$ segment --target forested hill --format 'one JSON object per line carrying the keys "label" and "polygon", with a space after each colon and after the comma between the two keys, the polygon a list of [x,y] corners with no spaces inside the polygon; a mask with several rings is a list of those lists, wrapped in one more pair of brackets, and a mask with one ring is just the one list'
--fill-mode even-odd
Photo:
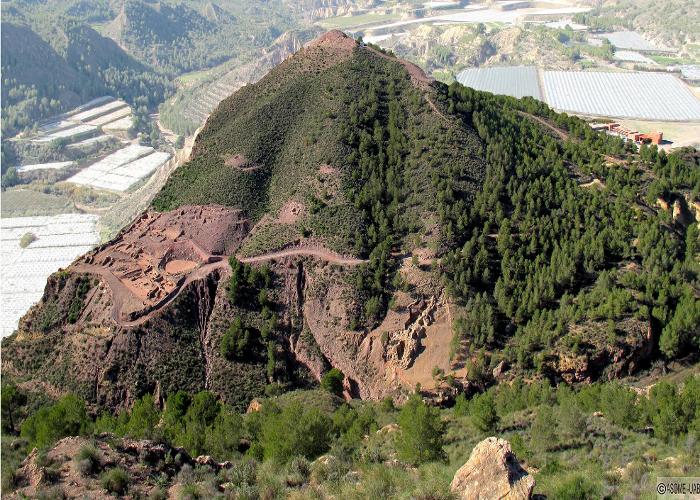
{"label": "forested hill", "polygon": [[[622,142],[532,99],[516,100],[430,80],[415,66],[335,31],[301,48],[256,83],[243,87],[220,104],[197,138],[190,161],[176,169],[146,212],[116,237],[50,277],[43,296],[2,343],[3,431],[20,438],[3,439],[3,492],[20,496],[109,494],[215,498],[223,493],[241,497],[433,498],[474,497],[449,483],[478,440],[495,435],[507,437],[538,483],[535,492],[554,499],[639,497],[656,488],[655,477],[696,475],[699,439],[700,265],[700,152],[689,149],[665,152]],[[513,455],[496,455],[498,471]],[[454,408],[433,409],[425,401]]]}
{"label": "forested hill", "polygon": [[2,125],[3,135],[11,136],[43,118],[58,113],[92,98],[107,94],[126,99],[139,113],[153,110],[172,93],[174,78],[188,71],[207,69],[228,60],[237,60],[242,65],[255,57],[284,31],[299,26],[300,13],[290,14],[283,0],[262,3],[225,1],[221,4],[204,1],[175,1],[149,2],[138,0],[105,1],[101,0],[57,0],[32,2],[9,0],[2,4],[3,32],[2,68],[3,78],[2,101],[3,116]]}
{"label": "forested hill", "polygon": [[[197,140],[192,161],[177,171],[153,203],[158,210],[169,210],[188,203],[218,203],[242,209],[255,219],[276,210],[291,196],[308,200],[309,218],[303,231],[337,250],[370,259],[366,274],[356,282],[363,307],[356,324],[377,325],[401,285],[396,256],[428,244],[438,252],[433,268],[457,305],[452,349],[454,359],[476,358],[495,365],[501,359],[524,370],[575,381],[635,372],[655,358],[681,359],[699,347],[698,229],[691,207],[700,192],[699,154],[687,149],[668,154],[644,146],[640,153],[620,140],[592,131],[583,120],[556,113],[540,102],[499,97],[460,86],[422,82],[396,59],[370,47],[355,46],[352,57],[338,56],[339,48],[322,48],[306,49],[278,67],[257,84],[246,87],[220,105]],[[321,164],[333,165],[342,171],[343,199],[317,197],[310,182]],[[276,246],[285,242],[280,234],[259,244]],[[251,168],[231,168],[237,158]]]}
{"label": "forested hill", "polygon": [[249,56],[252,48],[264,48],[283,32],[295,26],[295,19],[284,12],[281,5],[276,2],[259,6],[257,2],[238,2],[229,5],[230,11],[210,2],[192,6],[183,3],[147,2],[140,0],[125,0],[115,18],[104,27],[103,34],[115,40],[132,55],[170,74],[176,74],[211,67],[232,58],[244,58]]}
{"label": "forested hill", "polygon": [[[454,84],[448,87],[428,78],[416,67],[335,31],[326,34],[288,58],[257,83],[246,86],[221,103],[197,138],[190,161],[177,169],[154,200],[149,217],[192,217],[188,226],[215,242],[238,238],[225,249],[232,268],[219,256],[215,266],[177,272],[187,285],[175,299],[129,312],[124,324],[118,304],[100,303],[83,315],[83,298],[74,291],[96,292],[76,267],[53,276],[41,303],[22,320],[19,332],[3,341],[3,374],[23,380],[48,380],[60,391],[76,391],[95,405],[125,405],[122,394],[135,398],[157,386],[164,392],[207,388],[238,408],[263,392],[266,379],[293,388],[299,381],[297,370],[342,369],[362,397],[381,397],[408,389],[399,378],[387,383],[384,374],[409,368],[420,356],[423,336],[406,343],[411,331],[384,325],[409,325],[418,318],[411,307],[433,308],[440,322],[440,353],[419,375],[423,378],[438,363],[454,388],[482,389],[495,382],[494,367],[502,374],[576,383],[634,375],[655,362],[695,361],[700,343],[697,206],[700,189],[700,155],[692,149],[667,153],[645,146],[639,151],[619,139],[593,131],[583,120],[555,113],[540,101],[493,96]],[[141,339],[158,344],[158,350],[136,349],[128,342],[98,358],[85,360],[74,339],[96,327],[106,329],[106,338]],[[209,229],[211,218],[197,216],[203,204],[236,213],[237,229]],[[260,291],[253,265],[237,262],[238,258],[270,264],[270,278]],[[175,318],[197,318],[179,311],[184,307],[208,311],[199,322],[174,327]],[[93,371],[124,374],[98,393]],[[217,290],[215,304],[197,290],[205,278]],[[298,268],[286,259],[303,259],[310,247],[325,266],[307,260]],[[170,363],[166,346],[180,353],[180,364]],[[111,258],[87,270],[109,271]],[[200,330],[210,337],[201,345]]]}
{"label": "forested hill", "polygon": [[22,18],[14,17],[2,24],[2,71],[3,75],[2,96],[3,119],[2,124],[3,135],[11,135],[33,125],[39,119],[55,114],[93,98],[104,95],[113,95],[127,100],[136,108],[149,108],[163,101],[172,85],[167,77],[159,74],[127,54],[113,41],[104,37],[83,23],[65,18],[48,20],[44,23],[31,25]]}

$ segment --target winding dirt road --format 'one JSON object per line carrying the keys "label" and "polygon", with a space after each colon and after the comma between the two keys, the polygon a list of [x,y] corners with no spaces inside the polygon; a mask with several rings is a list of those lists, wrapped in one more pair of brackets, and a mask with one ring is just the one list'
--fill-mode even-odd
{"label": "winding dirt road", "polygon": [[369,262],[366,260],[349,257],[346,257],[321,247],[294,247],[282,250],[251,257],[237,257],[241,262],[248,263],[258,263],[282,258],[298,256],[308,256],[315,257],[328,262],[345,266],[354,266]]}
{"label": "winding dirt road", "polygon": [[[97,265],[82,263],[78,263],[73,266],[73,271],[98,275],[104,279],[110,289],[112,297],[112,306],[111,317],[116,324],[122,327],[132,327],[141,325],[150,319],[159,311],[173,302],[186,287],[193,282],[204,278],[215,271],[229,268],[228,256],[210,255],[207,263],[196,268],[179,282],[175,289],[156,303],[148,307],[143,315],[131,320],[124,319],[122,312],[126,303],[139,300],[120,279],[110,269]],[[321,247],[295,247],[251,257],[237,258],[244,263],[257,263],[297,256],[308,256],[317,258],[327,262],[343,266],[355,266],[368,262],[365,260],[347,257]]]}

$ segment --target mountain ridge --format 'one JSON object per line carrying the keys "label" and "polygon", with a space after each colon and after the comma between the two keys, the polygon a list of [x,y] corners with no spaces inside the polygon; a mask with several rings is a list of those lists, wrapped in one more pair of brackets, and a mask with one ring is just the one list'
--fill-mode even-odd
{"label": "mountain ridge", "polygon": [[[655,212],[636,211],[639,188],[644,194],[649,181],[618,177],[650,174],[631,165],[626,174],[619,162],[639,161],[616,139],[595,133],[581,120],[554,113],[541,103],[489,95],[455,84],[449,87],[427,78],[413,66],[338,32],[329,32],[281,63],[257,83],[245,86],[219,105],[197,138],[190,161],[177,169],[145,213],[116,238],[50,279],[43,300],[22,320],[18,333],[3,342],[3,373],[23,384],[47,383],[57,392],[75,392],[97,408],[126,408],[143,394],[209,391],[239,410],[270,387],[310,387],[332,367],[343,371],[345,397],[405,399],[417,387],[441,400],[481,391],[491,384],[524,375],[575,384],[635,374],[661,355],[671,356],[693,343],[693,262],[693,226],[678,223],[667,233]],[[628,187],[615,195],[582,187],[587,169]],[[642,294],[658,278],[678,283],[666,302]],[[343,255],[359,265],[342,266],[316,258],[320,255]],[[655,157],[654,175],[666,176],[662,162],[682,162],[679,156]],[[667,256],[661,257],[651,242],[660,240],[681,264],[671,266]],[[117,309],[125,320],[120,324],[111,314]],[[312,255],[291,249],[320,249]]]}

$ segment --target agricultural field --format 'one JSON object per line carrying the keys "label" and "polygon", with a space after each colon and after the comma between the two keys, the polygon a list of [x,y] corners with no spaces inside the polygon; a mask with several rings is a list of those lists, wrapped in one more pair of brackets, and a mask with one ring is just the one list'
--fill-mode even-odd
{"label": "agricultural field", "polygon": [[673,52],[673,49],[666,47],[657,45],[649,41],[638,33],[631,31],[619,31],[601,35],[605,38],[616,48],[622,49],[646,52]]}
{"label": "agricultural field", "polygon": [[459,83],[469,87],[498,94],[509,95],[518,98],[529,96],[542,100],[538,79],[538,70],[533,66],[513,66],[509,67],[469,68],[459,73],[456,78]]}
{"label": "agricultural field", "polygon": [[127,191],[130,187],[146,177],[163,164],[171,157],[169,153],[155,151],[152,147],[132,144],[111,154],[86,168],[69,178],[66,182],[89,186],[99,189],[122,192]]}
{"label": "agricultural field", "polygon": [[534,67],[468,68],[457,75],[458,81],[464,85],[492,93],[508,95],[519,98],[527,95],[542,99],[556,110],[590,116],[662,121],[700,121],[700,101],[685,83],[673,75],[664,73],[580,71],[539,71]]}
{"label": "agricultural field", "polygon": [[413,16],[403,16],[397,20],[392,21],[385,16],[373,16],[369,14],[351,17],[345,16],[323,20],[324,26],[335,26],[351,31],[363,30],[367,34],[379,34],[386,30],[413,25],[430,24],[491,23],[512,25],[532,17],[543,16],[564,16],[589,11],[587,7],[568,6],[546,7],[533,7],[506,9],[502,8],[497,4],[492,7],[485,4],[472,4],[458,10],[454,10],[436,15],[428,15],[423,17]]}
{"label": "agricultural field", "polygon": [[253,68],[253,64],[249,63],[227,70],[219,68],[206,72],[199,72],[195,78],[182,80],[183,90],[167,102],[162,105],[160,111],[160,118],[166,127],[181,135],[190,135],[201,125],[220,102],[244,85],[249,82],[248,76],[252,73],[246,69]]}
{"label": "agricultural field", "polygon": [[59,170],[73,166],[76,163],[73,161],[64,161],[60,162],[53,162],[36,164],[32,164],[24,165],[17,167],[16,171],[21,174],[22,173],[44,170]]}
{"label": "agricultural field", "polygon": [[641,63],[639,64],[657,65],[657,63],[652,59],[638,52],[629,50],[616,50],[613,56],[615,60],[626,62]]}
{"label": "agricultural field", "polygon": [[392,13],[369,13],[350,16],[346,15],[337,17],[329,18],[319,22],[318,24],[323,27],[329,29],[345,29],[372,24],[394,21],[400,19],[400,14],[396,12]]}
{"label": "agricultural field", "polygon": [[3,304],[3,313],[0,319],[0,336],[4,337],[12,333],[16,327],[19,319],[31,306],[41,298],[47,279],[50,274],[68,266],[74,259],[91,249],[100,242],[96,227],[98,217],[94,215],[80,214],[62,214],[49,217],[16,217],[0,219],[0,230],[1,271],[3,276],[0,298]]}
{"label": "agricultural field", "polygon": [[72,212],[74,211],[74,204],[67,197],[43,193],[35,190],[19,188],[20,189],[10,189],[3,192],[0,200],[2,217],[46,216]]}
{"label": "agricultural field", "polygon": [[72,142],[92,136],[96,135],[98,132],[98,128],[94,126],[86,124],[77,124],[68,128],[64,128],[55,132],[48,134],[39,136],[32,139],[33,142],[51,142],[55,140],[65,139]]}
{"label": "agricultural field", "polygon": [[110,96],[105,96],[93,100],[72,110],[52,118],[39,125],[35,133],[31,133],[27,136],[19,136],[14,140],[28,140],[35,143],[53,143],[59,140],[66,145],[75,147],[79,144],[89,145],[96,141],[103,141],[109,138],[104,134],[112,134],[123,135],[133,126],[132,111],[129,105],[125,101],[115,99]]}
{"label": "agricultural field", "polygon": [[700,120],[700,101],[695,97],[687,86],[673,75],[660,73],[565,72],[561,71],[544,71],[543,76],[544,87],[543,91],[545,102],[557,110],[592,116],[601,116],[670,121],[691,121]]}

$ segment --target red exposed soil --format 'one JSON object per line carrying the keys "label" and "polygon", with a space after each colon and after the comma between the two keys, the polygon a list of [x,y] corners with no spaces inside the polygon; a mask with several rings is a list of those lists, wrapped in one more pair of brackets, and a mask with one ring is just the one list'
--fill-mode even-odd
{"label": "red exposed soil", "polygon": [[319,167],[319,171],[321,174],[328,175],[333,175],[338,174],[338,170],[334,167],[330,165],[324,164]]}
{"label": "red exposed soil", "polygon": [[[134,326],[144,323],[156,312],[171,303],[187,285],[208,275],[228,268],[228,256],[235,254],[249,230],[249,222],[240,211],[214,205],[204,206],[185,206],[167,213],[146,212],[113,241],[87,254],[72,266],[73,271],[95,274],[101,277],[109,289],[112,301],[112,320],[122,326]],[[309,256],[340,265],[349,266],[361,264],[363,260],[343,256],[319,246],[306,245],[276,251],[254,257],[240,258],[243,262],[256,263],[298,256]],[[299,206],[287,207],[292,215]]]}
{"label": "red exposed soil", "polygon": [[288,200],[281,208],[276,222],[283,224],[294,224],[303,216],[305,212],[305,208],[303,204],[297,201],[293,200]]}
{"label": "red exposed soil", "polygon": [[218,206],[186,206],[168,213],[145,212],[140,218],[114,240],[90,253],[73,266],[76,271],[93,273],[102,276],[111,290],[114,307],[113,318],[118,323],[132,322],[146,313],[167,304],[176,296],[180,289],[196,276],[205,275],[222,265],[226,265],[225,256],[234,252],[248,231],[249,221],[242,216],[240,211]]}
{"label": "red exposed soil", "polygon": [[294,247],[257,256],[241,258],[239,260],[245,263],[256,263],[296,256],[308,256],[315,257],[328,262],[340,265],[349,266],[359,265],[368,261],[351,257],[345,257],[322,247],[301,246],[299,247]]}
{"label": "red exposed soil", "polygon": [[169,274],[178,274],[190,271],[195,268],[198,264],[194,261],[181,259],[176,259],[166,263],[165,268],[165,272]]}
{"label": "red exposed soil", "polygon": [[331,30],[314,40],[308,43],[305,47],[307,49],[312,49],[331,50],[336,53],[350,57],[357,44],[354,39],[348,36],[340,30]]}
{"label": "red exposed soil", "polygon": [[248,161],[244,155],[240,154],[235,154],[225,159],[224,165],[232,167],[245,172],[253,171],[257,170],[261,168],[261,166],[254,163]]}

